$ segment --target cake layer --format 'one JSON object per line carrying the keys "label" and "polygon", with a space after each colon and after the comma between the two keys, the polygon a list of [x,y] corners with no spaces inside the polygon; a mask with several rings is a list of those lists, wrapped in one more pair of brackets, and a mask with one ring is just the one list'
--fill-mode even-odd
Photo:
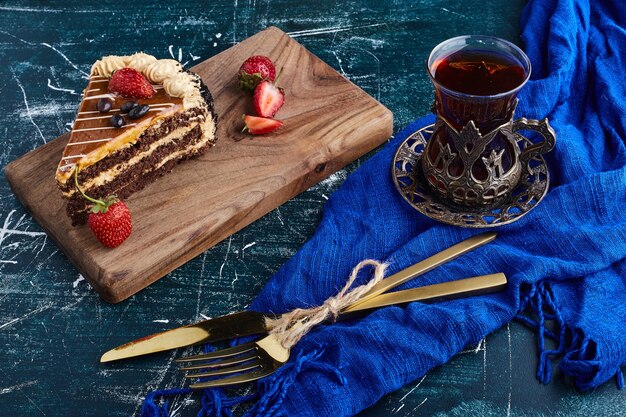
{"label": "cake layer", "polygon": [[[109,177],[114,177],[115,173],[111,171],[120,166],[122,162],[131,160],[143,153],[154,147],[156,142],[164,143],[175,140],[179,136],[183,136],[181,132],[176,133],[176,130],[187,128],[194,124],[203,122],[207,125],[205,129],[209,135],[214,136],[215,127],[212,115],[206,115],[201,113],[202,109],[196,108],[184,113],[180,113],[166,119],[144,131],[134,142],[129,142],[124,146],[94,164],[87,167],[79,171],[78,176],[78,181],[84,191],[88,190],[90,181],[103,174]],[[74,180],[65,182],[61,187],[65,197],[69,197],[75,191]]]}
{"label": "cake layer", "polygon": [[[171,170],[176,163],[202,153],[212,145],[214,141],[213,131],[214,127],[213,119],[201,124],[199,123],[177,130],[181,135],[172,140],[172,134],[167,140],[154,142],[155,146],[149,148],[143,153],[136,155],[132,164],[125,163],[123,170],[118,170],[116,175],[106,182],[100,183],[95,182],[83,190],[87,194],[101,199],[113,193],[122,199],[143,188],[159,176]],[[89,206],[84,198],[78,193],[74,193],[68,196],[67,213],[72,219],[74,225],[86,223],[88,217]]]}

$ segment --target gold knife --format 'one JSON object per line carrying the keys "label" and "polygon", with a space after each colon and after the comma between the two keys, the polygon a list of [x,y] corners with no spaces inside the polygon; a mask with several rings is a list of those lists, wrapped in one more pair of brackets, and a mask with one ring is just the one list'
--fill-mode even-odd
{"label": "gold knife", "polygon": [[210,319],[143,337],[129,342],[109,350],[102,355],[100,362],[107,362],[154,353],[192,345],[204,342],[213,342],[265,332],[265,315],[254,311],[243,311]]}
{"label": "gold knife", "polygon": [[[213,342],[226,339],[251,335],[265,332],[265,317],[278,317],[251,311],[244,311],[200,322],[144,337],[120,346],[108,351],[101,357],[100,362],[108,362],[143,355],[205,342]],[[506,276],[501,273],[487,275],[453,281],[383,294],[370,299],[366,302],[352,305],[344,310],[339,318],[348,319],[380,307],[403,304],[415,301],[431,301],[491,293],[504,289],[507,284]]]}
{"label": "gold knife", "polygon": [[[245,311],[223,316],[144,337],[127,343],[110,350],[101,357],[101,362],[106,362],[148,354],[191,345],[204,342],[214,342],[222,340],[266,332],[264,324],[266,316],[257,312]],[[496,238],[496,233],[484,233],[473,236],[427,258],[381,281],[362,299],[356,302],[353,306],[363,303],[401,284],[492,241]]]}

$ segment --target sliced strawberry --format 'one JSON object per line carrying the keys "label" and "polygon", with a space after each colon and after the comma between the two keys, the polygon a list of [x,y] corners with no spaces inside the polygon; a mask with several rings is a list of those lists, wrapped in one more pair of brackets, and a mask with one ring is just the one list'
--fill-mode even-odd
{"label": "sliced strawberry", "polygon": [[246,130],[250,133],[256,135],[260,135],[272,132],[284,125],[282,121],[269,118],[260,117],[248,115],[244,115],[243,119],[245,124],[244,131]]}
{"label": "sliced strawberry", "polygon": [[255,110],[258,116],[269,118],[272,118],[284,104],[285,100],[284,90],[276,86],[271,81],[261,81],[255,89],[253,101]]}
{"label": "sliced strawberry", "polygon": [[108,91],[115,93],[127,98],[137,98],[144,99],[152,97],[156,92],[156,91],[148,80],[140,72],[133,68],[123,68],[114,72],[109,82]]}

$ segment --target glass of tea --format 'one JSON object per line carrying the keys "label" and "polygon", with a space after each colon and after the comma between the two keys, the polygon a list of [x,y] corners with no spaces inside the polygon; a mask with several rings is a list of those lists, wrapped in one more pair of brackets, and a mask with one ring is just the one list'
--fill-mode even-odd
{"label": "glass of tea", "polygon": [[[513,118],[517,102],[517,95],[531,75],[531,64],[525,53],[515,45],[505,40],[493,37],[472,35],[452,38],[441,43],[434,48],[427,61],[427,70],[435,89],[435,100],[434,109],[437,119],[433,133],[426,146],[422,159],[423,172],[431,188],[445,198],[465,206],[480,206],[492,204],[500,198],[509,194],[519,181],[522,174],[523,166],[539,154],[551,150],[555,143],[554,133],[546,120],[540,121],[521,119],[515,122]],[[519,130],[535,130],[544,141],[526,146],[521,150],[515,133]]]}

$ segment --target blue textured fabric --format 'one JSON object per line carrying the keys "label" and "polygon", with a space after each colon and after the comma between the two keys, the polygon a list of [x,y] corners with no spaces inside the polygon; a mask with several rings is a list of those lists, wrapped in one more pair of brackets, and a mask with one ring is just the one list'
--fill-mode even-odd
{"label": "blue textured fabric", "polygon": [[[578,388],[586,391],[616,376],[619,385],[624,385],[620,367],[626,360],[626,195],[626,116],[626,9],[620,0],[533,0],[527,5],[522,16],[523,41],[533,66],[533,76],[521,94],[517,115],[537,119],[548,117],[557,134],[557,147],[547,158],[552,177],[551,189],[541,204],[519,222],[498,228],[498,240],[431,272],[406,286],[425,285],[464,277],[503,271],[511,282],[506,292],[428,305],[420,303],[381,309],[364,318],[316,328],[293,349],[291,362],[272,377],[259,384],[258,400],[248,415],[327,416],[337,417],[353,415],[378,401],[383,396],[419,378],[432,368],[444,363],[468,344],[475,343],[516,317],[537,330],[539,353],[537,377],[547,384],[555,360],[563,371],[572,376]],[[253,310],[279,312],[316,305],[335,294],[344,284],[352,268],[362,259],[371,258],[390,263],[389,274],[400,270],[478,232],[442,225],[416,212],[405,203],[395,189],[389,174],[391,161],[396,148],[407,135],[434,120],[430,116],[410,124],[344,182],[325,205],[322,220],[313,238],[271,279],[252,306]],[[556,348],[546,349],[546,338],[555,339]],[[548,319],[557,324],[549,329],[543,326]]]}

